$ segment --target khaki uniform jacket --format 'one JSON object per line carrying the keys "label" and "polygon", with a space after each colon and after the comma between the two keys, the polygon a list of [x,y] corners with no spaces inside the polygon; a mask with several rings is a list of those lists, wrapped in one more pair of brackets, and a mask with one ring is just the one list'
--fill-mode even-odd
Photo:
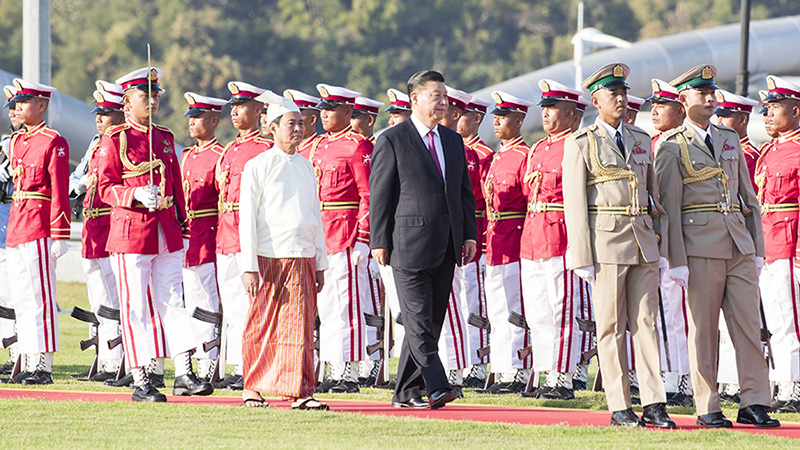
{"label": "khaki uniform jacket", "polygon": [[[568,137],[565,143],[563,164],[563,188],[570,268],[579,268],[599,263],[629,265],[658,262],[659,256],[667,257],[666,239],[661,240],[661,250],[656,233],[661,234],[666,221],[656,220],[655,227],[653,217],[664,213],[659,203],[651,146],[651,138],[640,128],[626,124],[622,125],[625,156],[621,154],[614,141],[597,118],[596,123],[583,128]],[[589,212],[590,207],[615,207],[630,208],[634,214],[623,212],[613,214],[606,212],[595,214]],[[595,160],[592,154],[593,141],[597,144]],[[648,214],[648,206],[653,209],[653,213]]]}
{"label": "khaki uniform jacket", "polygon": [[[717,259],[731,259],[734,244],[742,255],[753,254],[764,257],[764,244],[759,205],[751,183],[747,164],[740,146],[739,136],[732,129],[712,124],[710,129],[714,150],[713,156],[705,143],[690,126],[682,126],[664,133],[657,144],[655,165],[661,197],[669,220],[669,267],[687,266],[687,256]],[[733,210],[725,214],[721,212],[681,212],[685,207],[729,202],[734,207],[743,203],[742,209],[751,211],[748,215]],[[727,177],[727,186],[722,185],[722,175],[717,175],[695,182],[686,182],[694,179],[704,178],[703,171],[709,172],[715,168],[721,168]],[[681,157],[681,142],[685,142],[689,161],[683,161]],[[689,173],[686,163],[690,163],[693,174]]]}

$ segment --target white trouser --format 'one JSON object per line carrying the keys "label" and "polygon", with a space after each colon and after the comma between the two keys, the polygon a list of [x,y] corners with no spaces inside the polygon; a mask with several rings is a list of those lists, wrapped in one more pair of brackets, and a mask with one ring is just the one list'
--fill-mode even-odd
{"label": "white trouser", "polygon": [[378,267],[383,281],[385,296],[385,301],[389,308],[392,318],[393,342],[392,349],[392,354],[398,355],[404,339],[404,327],[394,321],[400,311],[399,300],[394,280],[391,266],[387,265]]}
{"label": "white trouser", "polygon": [[9,282],[16,319],[16,327],[18,335],[18,351],[23,354],[51,352],[58,351],[58,327],[56,297],[56,262],[50,257],[50,248],[53,241],[49,238],[43,238],[6,248]]}
{"label": "white trouser", "polygon": [[231,254],[216,254],[217,275],[219,294],[223,310],[223,319],[227,342],[226,349],[226,363],[236,366],[237,370],[241,370],[242,364],[242,340],[250,304],[250,299],[244,287],[243,280],[243,273],[240,269],[239,263],[240,253]]}
{"label": "white trouser", "polygon": [[[733,384],[738,384],[739,380],[738,371],[736,363],[735,350],[724,318],[724,314],[720,314],[719,327],[719,366],[717,379],[718,383]],[[776,366],[777,368],[777,359]]]}
{"label": "white trouser", "polygon": [[535,260],[521,259],[522,289],[527,322],[530,328],[533,354],[533,369],[537,371],[567,373],[575,372],[580,356],[579,341],[580,335],[576,318],[576,312],[584,282],[572,271],[566,269],[564,257],[552,257]]}
{"label": "white trouser", "polygon": [[318,296],[318,312],[320,319],[320,359],[326,362],[359,361],[366,359],[366,326],[364,322],[364,306],[369,295],[369,277],[367,273],[367,257],[357,265],[352,264],[352,247],[344,251],[328,255],[329,267],[325,272],[325,284]]}
{"label": "white trouser", "polygon": [[467,325],[462,313],[461,304],[461,294],[463,279],[463,271],[461,267],[455,268],[451,290],[448,301],[448,306],[438,343],[439,351],[438,353],[445,370],[461,370],[467,367],[466,342],[467,337],[466,330]]}
{"label": "white trouser", "polygon": [[799,286],[793,270],[794,258],[787,258],[774,261],[765,264],[760,275],[759,285],[767,327],[772,334],[771,341],[775,368],[770,367],[770,380],[776,382],[795,382],[800,381],[800,339],[798,341],[800,320],[798,313],[800,306]]}
{"label": "white trouser", "polygon": [[[659,338],[661,357],[661,366],[663,372],[669,369],[679,375],[688,375],[690,372],[687,341],[688,331],[685,290],[674,282],[667,274],[667,270],[662,270],[660,290],[663,309],[663,320],[660,307],[656,320],[656,325]],[[662,319],[665,323],[668,351],[670,360],[668,365],[664,339],[664,327],[662,327]]]}
{"label": "white trouser", "polygon": [[[10,284],[9,283],[7,257],[7,251],[4,247],[0,249],[0,306],[8,308],[13,308]],[[7,319],[0,319],[0,340],[14,336],[16,332],[15,327],[15,321]],[[16,348],[17,344],[16,343],[11,346]]]}
{"label": "white trouser", "polygon": [[[96,315],[102,305],[117,310],[120,310],[119,294],[115,276],[112,268],[111,257],[82,259],[83,267],[87,282],[88,297],[91,310]],[[117,338],[120,334],[120,326],[119,322],[98,316],[99,325],[97,328],[99,365],[102,369],[108,365],[112,368],[119,365],[118,361],[122,359],[123,346],[119,345],[112,349],[108,348],[108,341]]]}
{"label": "white trouser", "polygon": [[[212,262],[182,269],[183,278],[185,307],[192,315],[197,307],[212,312],[218,312],[220,301],[217,280],[216,266],[215,262]],[[216,348],[209,352],[204,352],[203,343],[213,340],[216,336],[214,324],[192,318],[192,329],[196,343],[195,352],[193,358],[198,359],[218,357]]]}
{"label": "white trouser", "polygon": [[[481,255],[480,259],[472,262],[463,267],[461,298],[461,306],[463,318],[467,321],[471,313],[481,317],[487,317],[487,312],[485,290],[485,255]],[[471,365],[487,363],[489,359],[488,354],[482,359],[477,356],[478,349],[487,346],[489,341],[489,331],[467,324],[466,326],[467,336],[466,342],[467,346],[467,364]]]}
{"label": "white trouser", "polygon": [[164,356],[158,353],[158,316],[163,324],[165,346],[172,356],[194,349],[194,340],[191,332],[191,313],[184,307],[181,271],[184,251],[169,253],[163,232],[159,224],[158,233],[158,254],[115,254],[114,274],[118,282],[121,311],[123,343],[127,365],[132,369],[147,366],[152,358]]}
{"label": "white trouser", "polygon": [[508,322],[511,311],[525,316],[522,300],[520,270],[520,261],[496,266],[486,265],[486,292],[488,316],[491,323],[490,341],[491,345],[491,371],[495,373],[511,372],[517,369],[528,369],[532,365],[530,356],[521,361],[518,357],[517,351],[529,345],[529,332]]}
{"label": "white trouser", "polygon": [[[366,298],[363,303],[364,313],[381,316],[382,312],[380,306],[380,297],[382,289],[381,274],[373,274],[368,266],[368,282]],[[378,341],[378,335],[379,331],[376,327],[366,326],[365,334],[366,338],[366,345],[372,344]],[[380,360],[380,351],[377,351],[370,355],[365,353],[365,360]],[[367,265],[373,264],[371,254],[368,259]],[[376,261],[373,265],[377,265]]]}

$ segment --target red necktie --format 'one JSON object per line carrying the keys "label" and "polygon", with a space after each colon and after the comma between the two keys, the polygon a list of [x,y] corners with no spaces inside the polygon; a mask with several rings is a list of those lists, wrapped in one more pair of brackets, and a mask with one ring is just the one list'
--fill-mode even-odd
{"label": "red necktie", "polygon": [[428,149],[439,172],[440,176],[443,176],[442,171],[439,160],[436,150],[434,139],[435,134],[432,129],[427,135],[428,141]]}

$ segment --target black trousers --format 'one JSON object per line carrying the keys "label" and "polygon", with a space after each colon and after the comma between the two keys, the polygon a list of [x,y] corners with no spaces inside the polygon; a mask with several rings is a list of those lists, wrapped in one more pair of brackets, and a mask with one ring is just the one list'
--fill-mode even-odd
{"label": "black trousers", "polygon": [[455,266],[452,239],[445,257],[438,267],[431,269],[412,269],[392,268],[400,306],[405,334],[404,340],[400,352],[396,388],[393,400],[399,402],[421,397],[421,389],[425,387],[428,394],[443,388],[449,388],[448,378],[438,354],[438,343],[447,310]]}

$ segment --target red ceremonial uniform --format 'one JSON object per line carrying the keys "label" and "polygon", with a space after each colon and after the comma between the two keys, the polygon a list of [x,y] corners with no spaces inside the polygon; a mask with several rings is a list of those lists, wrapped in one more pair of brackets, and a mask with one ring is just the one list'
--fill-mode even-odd
{"label": "red ceremonial uniform", "polygon": [[186,209],[187,219],[184,229],[183,237],[189,241],[185,256],[184,267],[191,267],[216,261],[216,239],[217,231],[219,192],[216,187],[215,176],[215,168],[222,154],[223,148],[215,138],[202,146],[196,145],[183,150],[181,169],[183,180],[183,189],[186,200]]}
{"label": "red ceremonial uniform", "polygon": [[534,260],[565,255],[567,246],[564,216],[564,203],[562,185],[562,164],[565,140],[572,130],[566,130],[557,135],[548,137],[538,142],[529,153],[527,161],[524,187],[528,194],[528,212],[525,219],[521,242],[521,259]]}
{"label": "red ceremonial uniform", "polygon": [[68,196],[69,170],[69,148],[65,139],[56,131],[48,127],[43,122],[26,130],[18,130],[10,137],[9,154],[11,173],[14,178],[15,189],[7,227],[6,246],[10,247],[48,237],[54,239],[68,239],[70,235],[70,208]]}
{"label": "red ceremonial uniform", "polygon": [[765,261],[770,262],[781,259],[796,257],[798,238],[798,203],[800,199],[800,128],[787,136],[783,136],[773,141],[772,145],[764,148],[758,160],[755,181],[758,186],[758,197],[760,203],[765,245]]}
{"label": "red ceremonial uniform", "polygon": [[303,155],[314,164],[317,180],[322,212],[322,217],[328,255],[338,253],[353,247],[357,240],[369,245],[369,223],[368,219],[369,201],[369,178],[373,144],[362,136],[356,133],[349,126],[336,133],[328,133],[319,137]]}
{"label": "red ceremonial uniform", "polygon": [[[180,167],[175,151],[173,134],[168,128],[157,125],[152,125],[152,139],[153,159],[151,163],[148,141],[148,127],[127,119],[125,123],[108,129],[102,138],[99,150],[98,190],[101,200],[112,206],[107,250],[112,253],[129,254],[159,254],[158,224],[162,229],[169,253],[179,251],[183,248],[181,225],[185,219],[185,202],[181,185]],[[133,198],[135,189],[150,184],[150,173],[149,169],[152,164],[152,183],[159,187],[159,195],[163,197],[166,207],[150,211]]]}
{"label": "red ceremonial uniform", "polygon": [[109,235],[111,206],[102,200],[98,191],[99,163],[98,151],[100,147],[101,137],[97,136],[89,149],[88,162],[87,190],[83,202],[83,213],[84,219],[82,233],[82,257],[86,259],[104,258],[109,257],[110,253],[106,249]]}
{"label": "red ceremonial uniform", "polygon": [[216,253],[224,254],[240,253],[239,230],[239,206],[241,175],[245,164],[254,157],[271,148],[274,142],[259,136],[259,130],[254,130],[246,134],[238,136],[224,148],[223,152],[217,163],[215,181],[219,196],[219,216],[216,240]]}
{"label": "red ceremonial uniform", "polygon": [[495,152],[481,140],[477,134],[465,142],[465,147],[473,151],[478,158],[478,164],[480,179],[480,189],[476,191],[474,182],[472,179],[472,173],[469,174],[473,183],[473,192],[475,196],[476,204],[476,216],[478,228],[478,244],[476,258],[486,251],[486,247],[485,234],[487,225],[485,211],[486,206],[483,186],[485,182],[485,178]]}
{"label": "red ceremonial uniform", "polygon": [[305,157],[307,157],[309,152],[315,140],[319,139],[322,136],[315,134],[303,140],[299,145],[297,151],[299,153]]}
{"label": "red ceremonial uniform", "polygon": [[527,191],[524,186],[524,177],[529,149],[520,136],[505,144],[493,158],[487,174],[485,182],[486,214],[488,223],[486,235],[487,251],[487,265],[496,266],[520,261],[520,246],[522,231],[527,209]]}
{"label": "red ceremonial uniform", "polygon": [[756,167],[760,152],[750,141],[749,137],[746,136],[740,139],[740,143],[748,169],[753,187],[757,192],[758,190],[755,183],[755,179]]}

